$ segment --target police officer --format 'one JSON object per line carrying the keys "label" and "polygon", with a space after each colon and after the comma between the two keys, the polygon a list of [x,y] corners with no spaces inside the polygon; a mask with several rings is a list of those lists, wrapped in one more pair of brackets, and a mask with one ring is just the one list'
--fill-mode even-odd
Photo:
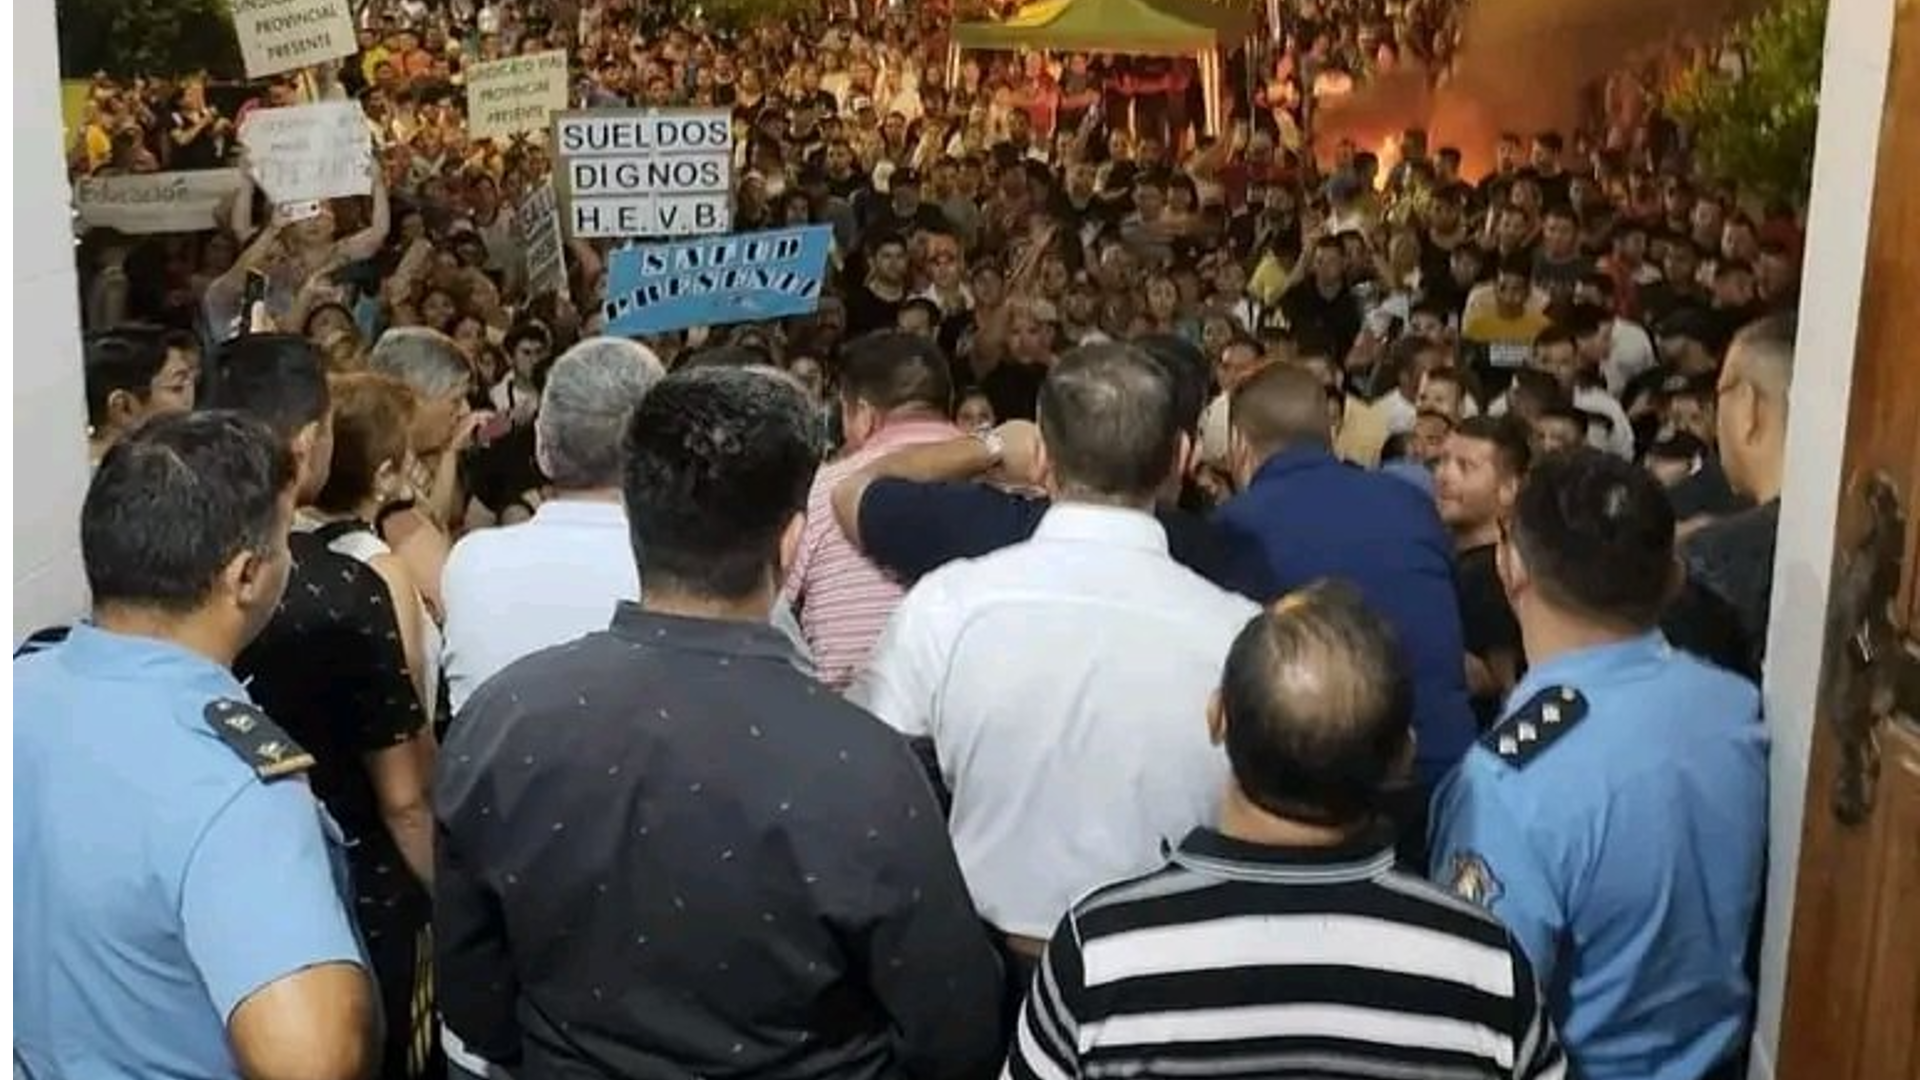
{"label": "police officer", "polygon": [[254,706],[227,667],[269,617],[286,581],[294,470],[287,446],[254,422],[219,411],[152,420],[111,448],[91,482],[81,516],[82,555],[93,598],[92,617],[56,642],[15,662],[15,1075],[70,1080],[147,1076],[356,1079],[369,1069],[377,1016],[372,988],[342,895],[339,867],[323,815],[302,775],[311,758]]}
{"label": "police officer", "polygon": [[1537,463],[1522,488],[1495,560],[1520,627],[1530,668],[1509,699],[1507,709],[1436,795],[1433,867],[1437,880],[1492,910],[1518,937],[1547,988],[1577,1073],[1591,1080],[1695,1080],[1722,1075],[1744,1046],[1753,989],[1743,962],[1760,894],[1766,836],[1768,742],[1753,684],[1676,651],[1655,627],[1677,579],[1672,510],[1652,476],[1610,455],[1582,449]]}

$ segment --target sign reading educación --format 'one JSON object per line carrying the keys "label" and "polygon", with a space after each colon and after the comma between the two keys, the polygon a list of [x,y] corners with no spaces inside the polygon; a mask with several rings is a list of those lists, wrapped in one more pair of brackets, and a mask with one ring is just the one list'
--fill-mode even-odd
{"label": "sign reading educaci\u00f3n", "polygon": [[223,203],[241,188],[241,174],[237,168],[194,171],[78,178],[74,185],[74,199],[80,222],[86,228],[110,228],[129,235],[197,232],[215,229]]}

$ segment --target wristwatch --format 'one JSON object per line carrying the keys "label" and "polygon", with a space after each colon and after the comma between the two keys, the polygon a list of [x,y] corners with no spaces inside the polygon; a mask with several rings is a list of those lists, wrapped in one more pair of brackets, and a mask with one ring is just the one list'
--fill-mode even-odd
{"label": "wristwatch", "polygon": [[983,426],[971,432],[971,437],[979,443],[991,457],[993,466],[997,466],[1004,460],[1005,450],[1004,440],[996,430],[989,426]]}

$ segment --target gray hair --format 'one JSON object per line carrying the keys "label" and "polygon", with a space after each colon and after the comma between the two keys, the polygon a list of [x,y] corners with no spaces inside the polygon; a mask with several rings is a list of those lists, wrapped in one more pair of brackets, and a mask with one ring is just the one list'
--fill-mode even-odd
{"label": "gray hair", "polygon": [[665,374],[663,365],[648,347],[623,338],[595,337],[576,344],[556,361],[548,373],[535,426],[539,467],[558,489],[581,490],[618,485],[624,458],[623,444],[628,418],[642,399]]}
{"label": "gray hair", "polygon": [[1767,316],[1747,324],[1734,335],[1727,353],[1730,362],[1739,354],[1738,373],[1752,383],[1757,391],[1784,407],[1790,395],[1797,333],[1797,312],[1786,312]]}
{"label": "gray hair", "polygon": [[369,362],[374,371],[399,379],[416,392],[428,398],[439,398],[452,395],[471,382],[473,373],[464,356],[451,338],[437,331],[422,327],[401,327],[386,331],[371,351]]}

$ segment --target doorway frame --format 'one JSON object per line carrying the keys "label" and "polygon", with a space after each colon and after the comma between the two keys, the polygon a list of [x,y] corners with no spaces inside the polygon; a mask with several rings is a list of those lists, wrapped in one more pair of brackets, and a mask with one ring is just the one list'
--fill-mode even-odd
{"label": "doorway frame", "polygon": [[[1920,0],[1831,0],[1827,25],[1812,189],[1809,204],[1794,383],[1791,389],[1787,457],[1773,586],[1774,612],[1825,612],[1829,600],[1860,308],[1896,6]],[[1820,618],[1774,618],[1769,631],[1763,699],[1772,740],[1767,901],[1750,1080],[1775,1080],[1812,739],[1815,732],[1825,627]]]}

